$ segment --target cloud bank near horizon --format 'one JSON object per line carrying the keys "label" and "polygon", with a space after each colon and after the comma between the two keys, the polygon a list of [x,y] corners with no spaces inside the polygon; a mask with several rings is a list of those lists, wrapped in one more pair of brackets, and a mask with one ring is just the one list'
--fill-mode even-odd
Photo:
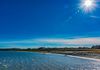
{"label": "cloud bank near horizon", "polygon": [[82,46],[91,47],[93,45],[100,45],[100,37],[88,37],[86,38],[74,38],[70,39],[58,38],[46,38],[34,39],[26,40],[12,41],[6,41],[0,42],[0,46],[1,48],[4,47],[2,48],[7,47],[11,47],[16,48],[14,47],[19,48],[30,48],[28,47],[33,48],[37,47],[35,48],[43,46],[46,47],[78,47]]}

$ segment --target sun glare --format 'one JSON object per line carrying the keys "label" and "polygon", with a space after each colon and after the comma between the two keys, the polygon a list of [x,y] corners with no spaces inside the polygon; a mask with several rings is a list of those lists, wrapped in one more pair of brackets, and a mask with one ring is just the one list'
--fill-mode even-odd
{"label": "sun glare", "polygon": [[94,0],[83,0],[81,3],[80,7],[86,12],[89,12],[95,9],[96,5],[96,1]]}

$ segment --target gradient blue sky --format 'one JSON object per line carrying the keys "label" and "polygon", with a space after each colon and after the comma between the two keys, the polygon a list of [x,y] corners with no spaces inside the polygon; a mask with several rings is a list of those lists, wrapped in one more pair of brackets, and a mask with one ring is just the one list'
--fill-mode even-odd
{"label": "gradient blue sky", "polygon": [[95,0],[96,2],[97,7],[92,11],[90,12],[84,12],[84,10],[79,8],[80,4],[82,0],[0,0],[0,48],[13,47],[17,47],[17,48],[21,47],[22,48],[33,47],[31,48],[43,46],[50,47],[66,47],[64,46],[70,47],[85,46],[89,46],[97,44],[100,44],[100,0]]}

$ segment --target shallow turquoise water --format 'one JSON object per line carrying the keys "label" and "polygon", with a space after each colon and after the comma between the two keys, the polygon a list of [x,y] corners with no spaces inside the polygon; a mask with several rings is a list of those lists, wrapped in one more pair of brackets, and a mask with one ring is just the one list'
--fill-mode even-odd
{"label": "shallow turquoise water", "polygon": [[39,53],[25,52],[0,52],[0,70],[100,70],[100,62],[98,61],[86,59],[76,58],[62,55],[56,54],[43,54]]}

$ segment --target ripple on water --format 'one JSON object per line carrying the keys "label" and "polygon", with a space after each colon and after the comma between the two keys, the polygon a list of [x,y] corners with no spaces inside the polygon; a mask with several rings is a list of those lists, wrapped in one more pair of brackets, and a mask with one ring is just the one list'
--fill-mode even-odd
{"label": "ripple on water", "polygon": [[46,54],[46,55],[38,53],[21,52],[2,52],[2,56],[0,53],[0,70],[100,70],[100,62],[98,61],[93,60],[93,61],[91,60],[78,58],[70,57],[66,56],[66,57],[61,55],[51,54]]}

